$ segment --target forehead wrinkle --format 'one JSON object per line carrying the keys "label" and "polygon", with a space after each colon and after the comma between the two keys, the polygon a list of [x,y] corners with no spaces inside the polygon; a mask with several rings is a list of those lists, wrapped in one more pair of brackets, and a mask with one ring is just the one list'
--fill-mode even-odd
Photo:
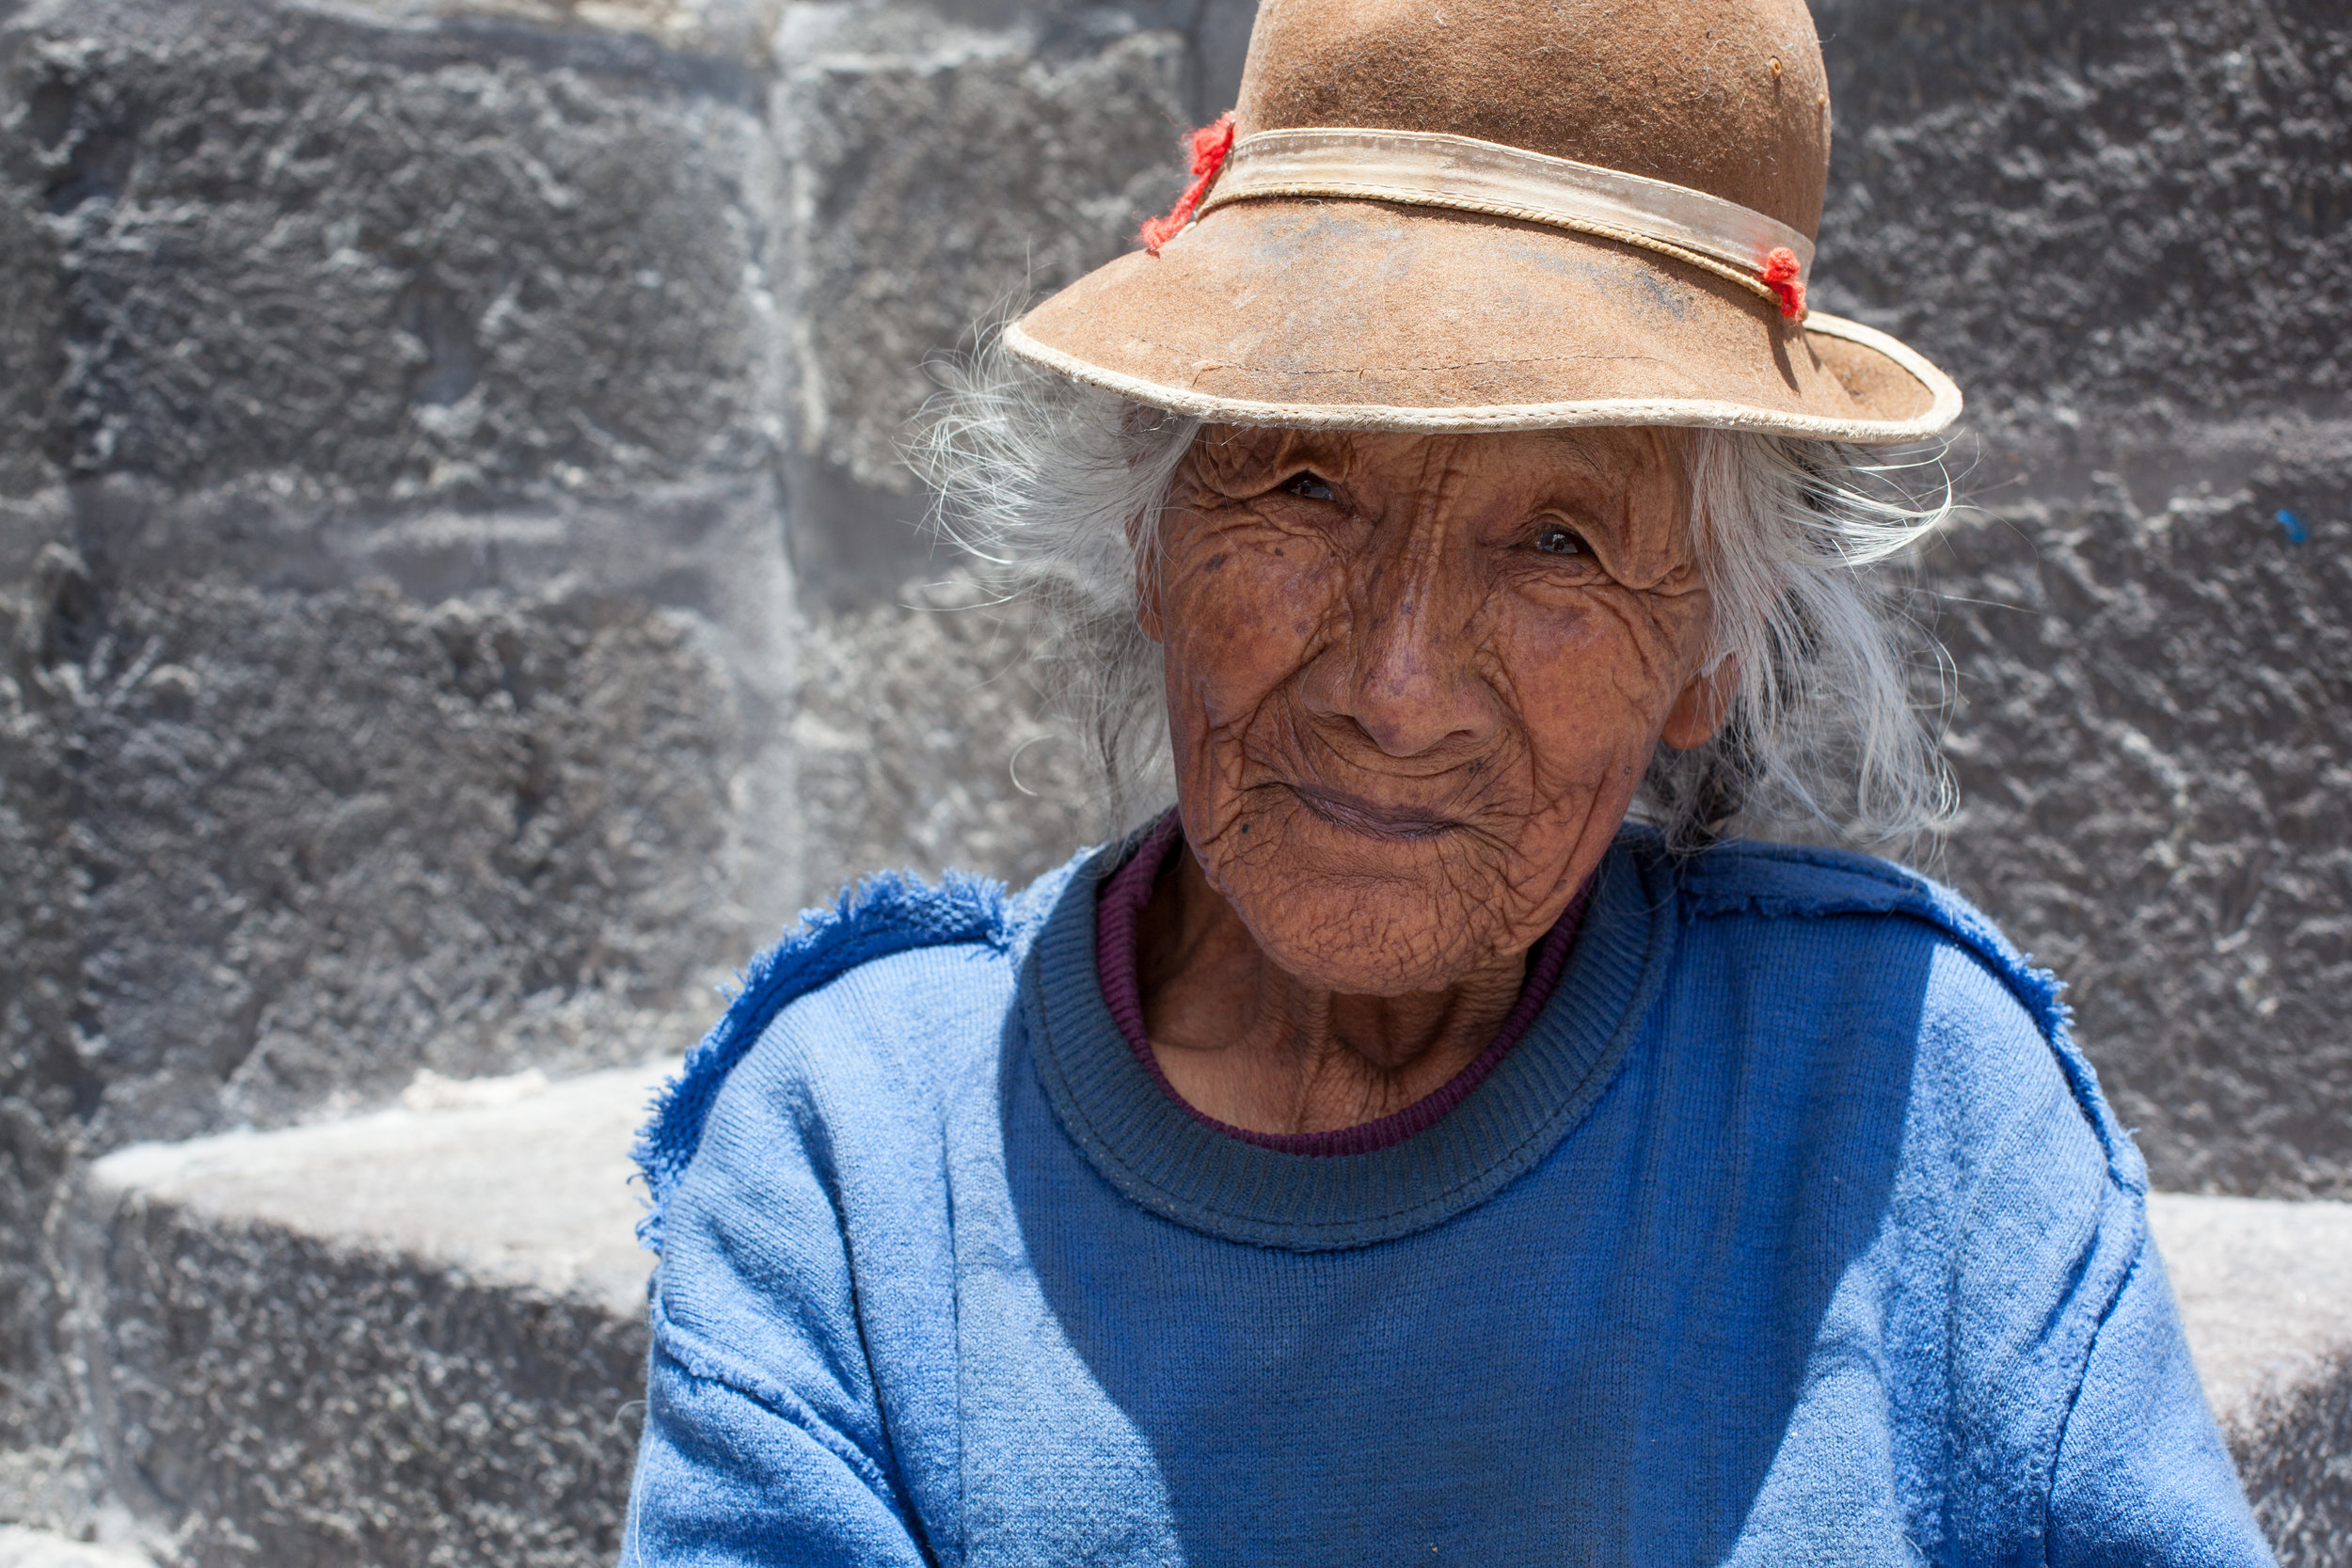
{"label": "forehead wrinkle", "polygon": [[1619,504],[1629,504],[1646,480],[1663,476],[1671,484],[1681,473],[1675,457],[1683,435],[1677,429],[1655,427],[1570,427],[1532,432],[1549,451],[1599,479]]}
{"label": "forehead wrinkle", "polygon": [[1537,510],[1556,507],[1621,523],[1629,517],[1646,467],[1634,453],[1617,451],[1581,429],[1533,431],[1515,438],[1535,437],[1512,452],[1513,460],[1502,463],[1508,504]]}
{"label": "forehead wrinkle", "polygon": [[1525,433],[1547,443],[1584,453],[1615,450],[1645,449],[1678,444],[1687,434],[1679,427],[1643,425],[1582,425],[1534,429]]}
{"label": "forehead wrinkle", "polygon": [[1598,449],[1604,444],[1594,439],[1590,431],[1576,427],[1537,430],[1530,433],[1543,446],[1549,449],[1553,454],[1569,459],[1580,466],[1597,472],[1613,472],[1617,466],[1602,461]]}

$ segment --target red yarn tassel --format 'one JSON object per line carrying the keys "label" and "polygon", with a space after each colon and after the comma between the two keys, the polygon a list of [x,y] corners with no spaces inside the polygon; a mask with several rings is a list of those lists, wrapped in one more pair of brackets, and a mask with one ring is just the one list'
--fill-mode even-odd
{"label": "red yarn tassel", "polygon": [[1800,280],[1801,263],[1793,251],[1787,247],[1778,247],[1770,252],[1760,275],[1762,280],[1780,296],[1782,316],[1790,319],[1800,318],[1805,311],[1805,285]]}
{"label": "red yarn tassel", "polygon": [[1235,134],[1232,117],[1229,111],[1209,125],[1190,132],[1184,140],[1190,153],[1190,171],[1197,177],[1168,215],[1145,221],[1138,234],[1148,252],[1155,257],[1163,246],[1187,225],[1232,145]]}

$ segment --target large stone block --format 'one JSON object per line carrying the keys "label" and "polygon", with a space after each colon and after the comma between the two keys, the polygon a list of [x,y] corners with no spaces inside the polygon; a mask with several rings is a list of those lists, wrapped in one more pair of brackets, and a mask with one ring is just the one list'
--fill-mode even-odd
{"label": "large stone block", "polygon": [[404,1083],[419,1063],[459,1073],[642,1054],[660,1042],[713,957],[734,945],[741,922],[726,883],[737,719],[726,682],[677,616],[601,599],[422,606],[368,588],[293,596],[199,581],[108,600],[103,647],[54,668],[83,800],[74,828],[87,925],[105,933],[86,954],[83,1033],[103,1097],[90,1117],[95,1132],[181,1135],[228,1120],[280,1121],[339,1095],[371,1097]]}
{"label": "large stone block", "polygon": [[159,1554],[175,1563],[307,1568],[485,1562],[583,1568],[613,1560],[642,1404],[645,1255],[634,1249],[627,1147],[656,1078],[634,1068],[548,1087],[539,1074],[484,1085],[420,1076],[401,1107],[342,1124],[126,1149],[93,1166],[78,1234],[92,1422],[108,1479]]}
{"label": "large stone block", "polygon": [[1142,29],[1109,7],[1093,13],[1112,40],[1045,52],[1034,27],[981,33],[901,12],[813,7],[792,13],[780,35],[775,134],[792,150],[785,295],[793,336],[793,553],[805,597],[834,609],[884,599],[930,555],[914,526],[925,505],[903,454],[911,421],[935,388],[925,363],[967,342],[973,324],[1002,316],[1118,253],[1142,217],[1168,205],[1183,179],[1173,152],[1184,114],[1185,40],[1168,29]]}
{"label": "large stone block", "polygon": [[2352,37],[2329,0],[2259,7],[2216,0],[2048,5],[1822,2],[1816,9],[1831,68],[1837,133],[1818,299],[1902,334],[1956,373],[1972,410],[1950,466],[1980,506],[1926,562],[1934,620],[1955,657],[1959,703],[1947,736],[1966,810],[1944,866],[2019,939],[2073,983],[2082,1037],[2145,1144],[2159,1185],[2282,1196],[2352,1194],[2352,1049],[2328,1006],[2352,976],[2344,770],[2352,751],[2352,645],[2342,557],[2352,440],[2343,404],[2352,374],[2341,324],[2352,302]]}
{"label": "large stone block", "polygon": [[28,6],[0,36],[7,83],[6,172],[54,236],[67,366],[58,392],[72,473],[138,473],[184,491],[259,470],[299,469],[346,496],[498,495],[530,483],[634,483],[762,467],[774,435],[774,409],[761,404],[773,354],[761,289],[745,285],[767,249],[768,162],[752,79],[735,61],[664,52],[636,38],[452,19],[432,26],[294,5],[105,2]]}
{"label": "large stone block", "polygon": [[15,721],[56,765],[8,780],[11,816],[28,823],[67,797],[69,873],[43,880],[78,921],[85,956],[68,1036],[84,1060],[77,1108],[95,1142],[286,1116],[404,1079],[430,1048],[468,1073],[545,1052],[630,1054],[699,969],[740,946],[780,846],[743,816],[772,810],[788,786],[771,752],[791,686],[775,475],[777,356],[766,276],[774,174],[739,6],[608,6],[634,32],[383,7],[113,2],[19,8],[0,31],[0,157],[33,299],[6,318],[10,342],[63,339],[49,447],[72,488],[17,505],[0,546],[16,585]]}

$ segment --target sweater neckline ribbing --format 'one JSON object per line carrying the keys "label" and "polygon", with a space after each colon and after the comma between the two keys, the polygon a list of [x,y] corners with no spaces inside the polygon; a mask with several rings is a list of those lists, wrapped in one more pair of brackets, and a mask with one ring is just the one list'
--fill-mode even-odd
{"label": "sweater neckline ribbing", "polygon": [[1137,1060],[1104,1004],[1096,949],[1096,896],[1135,845],[1110,847],[1073,875],[1037,937],[1023,968],[1021,1006],[1037,1074],[1060,1124],[1105,1180],[1144,1208],[1198,1231],[1263,1246],[1311,1253],[1366,1245],[1424,1230],[1483,1201],[1537,1163],[1581,1120],[1611,1081],[1662,980],[1674,941],[1672,878],[1653,832],[1626,828],[1595,874],[1580,929],[1551,998],[1513,1049],[1443,1117],[1405,1141],[1359,1153],[1319,1157],[1272,1149],[1224,1135],[1175,1104]]}

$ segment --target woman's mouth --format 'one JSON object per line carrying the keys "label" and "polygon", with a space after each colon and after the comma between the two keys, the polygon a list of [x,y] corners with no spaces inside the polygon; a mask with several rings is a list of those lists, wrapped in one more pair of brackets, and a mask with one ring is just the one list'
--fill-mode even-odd
{"label": "woman's mouth", "polygon": [[1398,842],[1430,838],[1467,826],[1460,821],[1425,809],[1384,805],[1351,795],[1316,786],[1294,784],[1287,785],[1301,804],[1322,820],[1348,832]]}

